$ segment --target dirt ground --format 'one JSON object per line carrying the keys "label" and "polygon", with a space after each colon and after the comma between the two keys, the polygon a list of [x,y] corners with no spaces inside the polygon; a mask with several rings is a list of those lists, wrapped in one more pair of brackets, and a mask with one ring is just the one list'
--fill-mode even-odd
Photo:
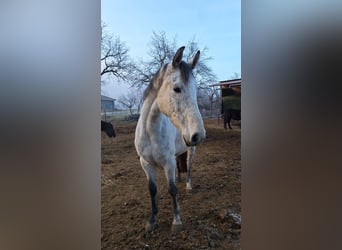
{"label": "dirt ground", "polygon": [[222,121],[218,124],[218,119],[205,120],[207,139],[198,146],[193,160],[192,183],[193,189],[190,195],[185,189],[185,174],[182,175],[184,181],[177,183],[179,205],[180,205],[183,230],[176,232],[171,232],[171,226],[173,215],[172,200],[167,190],[166,179],[162,170],[158,169],[158,202],[159,210],[157,222],[159,226],[151,233],[145,232],[145,224],[151,213],[151,206],[146,177],[140,165],[134,146],[134,140],[135,122],[114,124],[117,136],[112,142],[109,138],[103,137],[102,142],[102,220],[102,230],[101,237],[102,249],[240,249],[240,220],[233,216],[240,216],[241,208],[241,159],[240,155],[241,139],[239,126],[232,126],[233,130],[224,131]]}

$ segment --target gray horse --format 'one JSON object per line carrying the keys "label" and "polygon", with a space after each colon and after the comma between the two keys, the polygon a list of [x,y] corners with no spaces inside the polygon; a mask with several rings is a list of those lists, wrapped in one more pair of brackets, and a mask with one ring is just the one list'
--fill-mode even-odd
{"label": "gray horse", "polygon": [[168,190],[172,198],[174,209],[174,217],[172,225],[172,229],[177,229],[181,227],[181,223],[180,209],[177,200],[177,190],[175,182],[176,157],[182,154],[205,138],[205,130],[202,118],[197,105],[197,88],[195,79],[192,72],[199,59],[200,54],[199,50],[196,54],[190,61],[186,62],[182,61],[183,52],[185,47],[181,47],[177,51],[171,63],[165,65],[157,72],[144,93],[143,99],[143,103],[135,134],[135,146],[140,159],[140,163],[147,177],[152,206],[152,215],[147,223],[146,230],[151,231],[155,228],[156,222],[156,216],[158,212],[157,201],[157,194],[156,171],[157,167],[163,168],[168,182]]}

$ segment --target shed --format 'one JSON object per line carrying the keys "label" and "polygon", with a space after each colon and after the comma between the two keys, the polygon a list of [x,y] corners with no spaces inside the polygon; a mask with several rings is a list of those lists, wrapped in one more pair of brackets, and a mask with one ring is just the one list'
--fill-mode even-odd
{"label": "shed", "polygon": [[115,103],[116,99],[102,95],[101,96],[101,110],[102,112],[111,111],[115,111]]}
{"label": "shed", "polygon": [[217,83],[210,86],[215,87],[219,87],[221,95],[220,94],[221,104],[221,113],[228,109],[234,109],[241,110],[241,78],[238,79],[226,80]]}

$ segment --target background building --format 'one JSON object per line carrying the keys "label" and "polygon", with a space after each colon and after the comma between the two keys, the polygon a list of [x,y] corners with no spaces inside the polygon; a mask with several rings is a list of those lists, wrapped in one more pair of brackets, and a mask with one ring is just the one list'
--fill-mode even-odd
{"label": "background building", "polygon": [[109,112],[107,111],[111,112],[115,111],[115,103],[116,99],[112,98],[102,95],[101,96],[101,112]]}

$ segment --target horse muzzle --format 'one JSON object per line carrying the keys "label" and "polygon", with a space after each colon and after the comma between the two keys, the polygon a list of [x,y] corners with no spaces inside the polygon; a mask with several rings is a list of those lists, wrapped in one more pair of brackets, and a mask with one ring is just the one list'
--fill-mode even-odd
{"label": "horse muzzle", "polygon": [[201,136],[199,133],[195,133],[191,136],[190,140],[187,140],[183,135],[183,139],[185,143],[188,147],[192,146],[196,146],[201,140],[205,138],[205,136]]}

